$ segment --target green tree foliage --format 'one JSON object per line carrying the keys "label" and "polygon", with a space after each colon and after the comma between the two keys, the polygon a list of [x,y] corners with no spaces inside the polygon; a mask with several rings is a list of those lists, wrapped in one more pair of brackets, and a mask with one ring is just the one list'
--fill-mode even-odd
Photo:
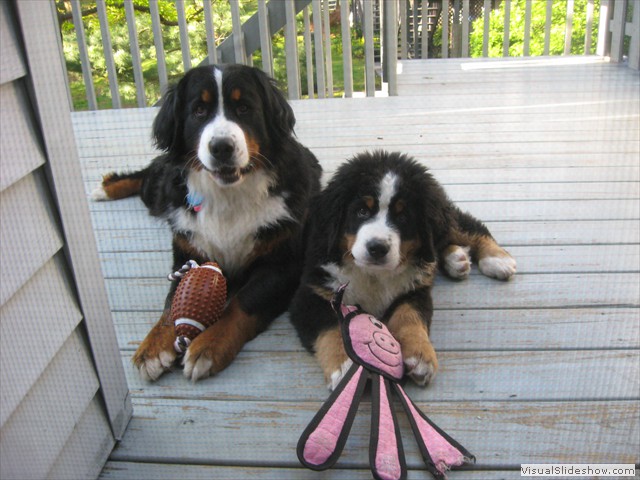
{"label": "green tree foliage", "polygon": [[[526,0],[512,0],[510,11],[509,34],[509,56],[519,57],[524,55],[525,16]],[[549,55],[560,55],[564,53],[567,6],[567,0],[552,0],[552,14]],[[547,2],[543,0],[532,0],[531,5],[532,9],[530,37],[530,55],[537,56],[544,54],[546,15]],[[585,54],[584,49],[587,19],[587,0],[574,0],[572,32],[571,54]],[[504,22],[505,16],[504,2],[499,8],[491,11],[488,50],[489,57],[503,57]],[[483,50],[484,18],[475,19],[472,25],[472,32],[470,36],[470,53],[472,57],[482,57]],[[594,0],[594,18],[592,24],[592,40],[597,38],[598,18],[600,0]],[[596,42],[592,41],[590,53],[595,53]]]}
{"label": "green tree foliage", "polygon": [[[136,107],[137,103],[129,35],[123,0],[106,0],[108,22],[121,99],[124,107]],[[211,1],[216,45],[220,45],[232,32],[231,10],[228,0],[185,0],[185,14],[188,26],[189,44],[192,67],[206,59],[207,49],[203,1]],[[92,76],[99,108],[111,108],[111,97],[100,26],[95,0],[82,0],[83,24],[92,71]],[[148,0],[133,0],[136,20],[136,27],[144,79],[146,103],[152,106],[161,96],[152,26]],[[75,28],[72,20],[71,7],[68,0],[56,0],[64,51],[75,110],[87,109],[86,89],[83,79]],[[175,82],[184,72],[177,13],[174,0],[156,0],[159,10],[169,83]],[[284,34],[280,32],[272,37],[274,76],[282,89],[286,92],[287,78]],[[335,95],[340,95],[343,89],[341,26],[332,24],[331,33]],[[364,90],[364,52],[362,36],[358,29],[354,29],[352,35],[353,52],[354,86],[356,90]],[[297,20],[299,62],[302,92],[307,92],[306,61],[303,35],[303,16],[299,13]],[[241,21],[244,22],[257,11],[257,0],[241,0],[240,5]],[[259,51],[254,54],[252,59],[255,66],[262,67],[262,57]]]}
{"label": "green tree foliage", "polygon": [[[137,103],[129,35],[123,0],[106,0],[106,8],[121,101],[124,107],[136,107]],[[189,46],[192,66],[197,65],[207,57],[207,48],[203,1],[211,1],[216,45],[220,45],[232,32],[231,10],[228,0],[185,0],[185,14],[188,26]],[[82,0],[83,24],[92,71],[92,76],[99,108],[111,108],[111,97],[100,26],[95,0]],[[161,96],[152,26],[148,0],[133,0],[147,105],[153,105]],[[87,109],[86,88],[83,79],[75,28],[72,19],[71,7],[68,0],[56,0],[62,38],[73,102],[75,110]],[[158,3],[169,83],[174,83],[184,72],[177,12],[174,0],[154,0]],[[341,95],[343,90],[342,40],[339,23],[331,24],[331,38],[333,65],[334,95]],[[287,82],[285,43],[283,31],[272,37],[274,76],[281,88],[286,92]],[[364,90],[364,46],[361,32],[355,27],[352,32],[352,53],[355,91]],[[306,61],[303,34],[303,16],[301,12],[297,17],[298,44],[300,75],[303,94],[307,92]],[[257,12],[257,0],[241,0],[240,5],[241,21],[244,22]],[[261,51],[256,51],[253,56],[253,65],[262,67]]]}
{"label": "green tree foliage", "polygon": [[[124,9],[123,0],[106,0],[106,6],[109,28],[121,97],[124,106],[136,106],[136,96],[129,36]],[[99,108],[109,108],[111,104],[108,79],[99,20],[95,1],[82,0],[81,3],[85,36]],[[156,55],[148,0],[133,0],[136,20],[136,27],[145,87],[146,100],[149,105],[155,103],[160,97]],[[70,2],[63,0],[56,1],[65,58],[70,81],[75,110],[87,109],[87,103],[75,30],[72,19]],[[174,0],[157,0],[160,15],[168,77],[170,82],[183,74],[184,70],[180,41],[177,12]],[[206,33],[203,18],[203,0],[186,0],[185,5],[185,14],[187,22],[192,65],[197,65],[207,57]],[[216,46],[230,34],[232,29],[230,8],[228,0],[212,0],[212,6]],[[241,18],[243,22],[257,11],[257,0],[243,0],[241,4]]]}

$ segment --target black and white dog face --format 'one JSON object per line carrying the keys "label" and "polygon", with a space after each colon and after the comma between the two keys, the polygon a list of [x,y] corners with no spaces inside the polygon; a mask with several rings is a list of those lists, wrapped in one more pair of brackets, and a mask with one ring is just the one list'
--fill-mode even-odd
{"label": "black and white dog face", "polygon": [[[252,167],[251,157],[255,152],[250,153],[249,146],[253,140],[253,133],[245,130],[240,126],[240,122],[251,123],[246,121],[250,111],[246,97],[241,104],[241,91],[237,86],[231,95],[224,95],[223,86],[223,71],[215,69],[214,74],[215,82],[215,92],[203,85],[200,98],[195,100],[195,104],[189,107],[194,114],[190,117],[201,130],[198,143],[197,155],[204,168],[214,173],[215,178],[224,184],[234,184],[236,178],[241,179],[243,175],[249,172]],[[261,130],[264,125],[257,125]]]}
{"label": "black and white dog face", "polygon": [[374,275],[386,273],[393,275],[402,273],[409,266],[420,266],[436,261],[434,239],[441,237],[448,226],[445,215],[448,200],[440,187],[422,166],[400,154],[377,151],[358,155],[340,167],[314,206],[314,235],[318,237],[311,240],[311,255],[316,256],[316,263],[330,263],[344,268],[352,265],[362,272]]}
{"label": "black and white dog face", "polygon": [[236,65],[203,67],[191,69],[177,85],[166,94],[164,103],[154,123],[154,135],[157,145],[163,150],[188,156],[193,163],[190,167],[205,169],[221,187],[235,186],[257,169],[268,169],[272,167],[267,159],[274,142],[291,135],[295,120],[291,108],[272,80],[259,70]]}
{"label": "black and white dog face", "polygon": [[395,270],[406,261],[408,256],[419,244],[418,234],[411,210],[403,194],[402,181],[398,173],[388,171],[365,186],[351,203],[347,211],[345,234],[346,245],[358,267],[370,270]]}

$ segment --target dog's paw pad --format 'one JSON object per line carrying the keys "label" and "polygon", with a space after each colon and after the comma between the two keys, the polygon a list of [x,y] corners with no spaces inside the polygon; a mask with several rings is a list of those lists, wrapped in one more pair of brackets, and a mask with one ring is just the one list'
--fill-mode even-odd
{"label": "dog's paw pad", "polygon": [[147,381],[155,381],[165,372],[171,368],[175,359],[175,354],[173,355],[169,352],[161,352],[159,356],[145,360],[137,365],[140,376]]}
{"label": "dog's paw pad", "polygon": [[335,370],[332,374],[327,385],[328,388],[333,391],[337,387],[353,364],[353,362],[350,358],[341,365],[339,369]]}
{"label": "dog's paw pad", "polygon": [[507,280],[513,276],[516,272],[516,262],[514,258],[509,255],[504,256],[497,256],[487,257],[480,260],[478,265],[482,274],[489,277],[501,280]]}
{"label": "dog's paw pad", "polygon": [[407,375],[409,375],[415,383],[421,386],[425,386],[431,382],[435,376],[437,371],[437,365],[435,362],[426,360],[418,357],[410,357],[404,360]]}
{"label": "dog's paw pad", "polygon": [[210,376],[213,363],[213,361],[204,355],[193,356],[188,349],[183,360],[184,372],[183,370],[184,376],[194,382],[196,381]]}
{"label": "dog's paw pad", "polygon": [[471,269],[471,260],[469,254],[469,247],[462,247],[456,246],[446,256],[444,260],[444,266],[446,271],[451,278],[458,279],[464,279],[468,277]]}
{"label": "dog's paw pad", "polygon": [[159,361],[163,368],[168,369],[172,366],[176,358],[176,353],[172,351],[162,351],[159,355]]}

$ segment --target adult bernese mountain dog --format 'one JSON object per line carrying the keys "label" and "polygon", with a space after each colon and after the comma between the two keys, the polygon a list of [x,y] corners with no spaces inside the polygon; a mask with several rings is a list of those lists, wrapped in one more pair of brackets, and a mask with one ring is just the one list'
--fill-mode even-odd
{"label": "adult bernese mountain dog", "polygon": [[[229,299],[221,319],[194,339],[182,360],[185,376],[195,381],[220,371],[230,364],[246,342],[265,329],[272,320],[286,310],[299,282],[303,261],[303,228],[311,198],[319,192],[321,169],[314,155],[297,141],[294,135],[295,118],[291,108],[273,80],[257,68],[238,65],[195,67],[164,95],[162,105],[153,123],[152,133],[156,146],[164,152],[139,172],[106,175],[94,199],[114,199],[139,194],[152,215],[168,221],[173,235],[173,272],[192,259],[199,263],[215,260],[220,264],[227,279]],[[174,282],[167,296],[163,314],[136,351],[133,361],[143,378],[155,380],[176,362],[174,326],[168,317],[177,282]]]}
{"label": "adult bernese mountain dog", "polygon": [[492,237],[488,229],[478,220],[454,206],[442,187],[422,165],[403,154],[377,151],[358,155],[340,167],[311,209],[305,268],[300,286],[290,306],[290,316],[304,346],[316,356],[330,388],[334,389],[350,365],[341,337],[337,316],[329,302],[335,290],[341,285],[348,283],[344,298],[346,304],[357,304],[386,323],[393,336],[400,342],[407,374],[419,385],[426,385],[435,375],[438,364],[436,354],[429,337],[429,329],[433,312],[431,289],[438,265],[451,278],[462,279],[469,275],[471,259],[477,261],[481,272],[490,277],[507,280],[516,272],[516,262]]}

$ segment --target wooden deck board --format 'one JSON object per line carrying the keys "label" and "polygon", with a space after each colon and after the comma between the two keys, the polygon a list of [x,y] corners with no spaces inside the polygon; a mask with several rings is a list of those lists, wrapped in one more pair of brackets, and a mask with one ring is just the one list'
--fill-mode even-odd
{"label": "wooden deck board", "polygon": [[[320,478],[324,480],[371,480],[370,469],[348,469],[334,468],[321,474],[308,470],[302,470],[298,468],[272,467],[233,467],[202,465],[192,465],[157,463],[151,464],[119,461],[121,462],[108,462],[100,477],[104,480],[126,480],[137,479],[174,480],[180,478],[192,480],[236,480],[249,478],[259,480],[312,480]],[[520,470],[466,470],[449,472],[447,478],[454,480],[512,480],[521,479]],[[425,472],[421,470],[408,470],[408,480],[425,478]]]}
{"label": "wooden deck board", "polygon": [[[518,479],[520,463],[639,463],[640,355],[640,78],[638,73],[591,56],[535,59],[416,61],[402,62],[398,97],[293,101],[299,139],[317,154],[328,178],[343,160],[364,149],[382,148],[406,151],[428,166],[456,203],[481,218],[518,261],[519,274],[509,283],[487,280],[474,269],[468,281],[455,282],[439,277],[434,288],[435,313],[432,334],[442,368],[431,386],[423,390],[408,384],[409,392],[432,418],[478,456],[477,466],[450,474],[451,478]],[[130,363],[131,355],[159,314],[168,284],[164,279],[171,261],[170,240],[166,227],[148,216],[139,198],[90,205],[120,347],[135,407],[133,422],[102,473],[102,479],[149,478],[256,478],[260,479],[369,478],[367,445],[369,401],[365,400],[337,468],[323,475],[301,469],[295,457],[296,439],[328,394],[318,366],[301,346],[284,314],[267,332],[248,344],[233,365],[216,377],[192,384],[177,369],[153,385],[140,380]],[[156,108],[76,113],[73,117],[88,195],[104,173],[114,169],[135,169],[147,164],[156,153],[151,142],[151,125]],[[427,478],[405,419],[401,420],[411,478]]]}
{"label": "wooden deck board", "polygon": [[[435,311],[432,332],[434,342],[439,351],[483,351],[585,349],[596,350],[619,349],[637,349],[640,345],[640,321],[630,321],[637,313],[637,307],[614,307],[604,306],[589,308],[488,309],[472,311],[456,309]],[[160,317],[160,310],[152,311],[130,311],[113,313],[123,358],[135,350],[153,323]],[[296,352],[304,350],[300,343],[291,339],[291,330],[287,316],[283,315],[274,321],[267,331],[246,345],[243,352]],[[181,382],[178,376],[174,381]]]}
{"label": "wooden deck board", "polygon": [[[619,245],[615,256],[606,256],[611,250],[610,245],[576,245],[514,246],[501,242],[508,247],[511,254],[518,258],[518,268],[521,273],[549,273],[553,272],[566,273],[624,272],[633,271],[635,265],[640,264],[640,252],[636,245]],[[161,278],[169,273],[170,256],[167,251],[139,252],[105,252],[102,257],[102,265],[105,278],[111,279],[134,278]],[[131,267],[125,270],[117,268],[124,262]],[[474,275],[478,273],[475,269],[470,273]]]}
{"label": "wooden deck board", "polygon": [[[435,308],[443,309],[458,309],[462,307],[470,310],[502,308],[559,308],[609,305],[618,307],[639,306],[638,297],[639,273],[579,273],[563,274],[558,272],[545,274],[519,274],[517,278],[507,283],[500,283],[479,275],[467,282],[459,282],[440,277],[436,279],[433,291]],[[162,305],[168,289],[168,284],[165,278],[116,279],[106,279],[107,292],[114,311],[144,311],[155,310],[158,305]]]}
{"label": "wooden deck board", "polygon": [[[640,204],[634,196],[622,195],[628,197],[621,199],[547,199],[535,201],[536,209],[531,208],[532,200],[488,200],[462,201],[456,202],[460,208],[482,219],[486,223],[496,222],[557,221],[577,222],[599,220],[630,220],[638,218],[640,211]],[[96,230],[111,230],[116,226],[124,231],[133,229],[154,230],[158,231],[166,228],[157,219],[148,217],[144,210],[139,210],[134,214],[126,216],[120,211],[111,211],[107,210],[93,215],[93,223]],[[615,192],[612,197],[618,197],[619,193]],[[568,192],[569,197],[575,194]],[[618,190],[623,191],[624,186]],[[479,192],[479,198],[483,192]]]}
{"label": "wooden deck board", "polygon": [[[600,400],[613,401],[634,399],[640,386],[640,381],[635,375],[635,368],[640,361],[640,355],[635,349],[607,350],[571,350],[449,351],[440,349],[441,341],[434,335],[434,346],[439,352],[440,370],[429,389],[423,389],[408,383],[405,390],[415,402],[448,402],[452,399],[463,399],[467,401],[571,401]],[[219,381],[210,381],[195,390],[191,382],[183,377],[178,369],[171,375],[162,376],[158,381],[158,389],[147,393],[144,382],[130,364],[131,351],[123,355],[130,390],[146,398],[199,399],[312,402],[328,394],[324,382],[309,382],[309,378],[321,378],[321,370],[311,356],[302,354],[298,348],[294,351],[243,351],[232,365],[218,375]],[[570,371],[572,375],[559,381],[558,371]],[[574,332],[591,328],[574,323]],[[251,385],[247,385],[247,378],[252,378]],[[293,337],[289,343],[298,344]],[[262,360],[268,355],[268,363]],[[469,327],[473,328],[472,318]]]}
{"label": "wooden deck board", "polygon": [[[434,422],[459,439],[477,456],[479,467],[516,468],[522,463],[573,463],[577,457],[584,463],[594,462],[635,463],[638,453],[631,448],[632,439],[639,435],[637,417],[640,412],[636,401],[578,402],[512,402],[477,402],[417,403]],[[181,463],[228,464],[230,458],[250,466],[269,465],[280,467],[293,467],[297,465],[294,446],[300,434],[300,426],[306,424],[323,402],[268,402],[193,400],[186,407],[183,400],[159,400],[145,399],[137,403],[137,411],[122,442],[112,455],[112,460],[133,461],[143,458],[153,462]],[[344,468],[367,468],[370,404],[364,399],[338,466]],[[408,467],[418,469],[422,463],[414,441],[410,437],[408,423],[403,415],[399,415],[401,431],[406,432],[404,444]],[[424,471],[422,478],[429,478]]]}

